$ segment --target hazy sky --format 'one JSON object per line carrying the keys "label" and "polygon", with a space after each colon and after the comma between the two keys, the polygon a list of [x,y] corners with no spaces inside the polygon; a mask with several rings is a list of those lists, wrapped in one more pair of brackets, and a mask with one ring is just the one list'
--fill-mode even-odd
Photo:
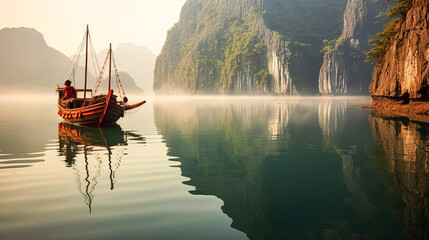
{"label": "hazy sky", "polygon": [[108,47],[111,41],[114,49],[120,43],[129,42],[145,46],[158,55],[166,38],[166,33],[179,19],[180,10],[186,0],[61,0],[0,0],[0,28],[9,27],[29,27],[34,28],[43,34],[48,45],[60,51],[69,56],[75,53],[83,37],[87,23],[89,25],[94,47],[97,52]]}

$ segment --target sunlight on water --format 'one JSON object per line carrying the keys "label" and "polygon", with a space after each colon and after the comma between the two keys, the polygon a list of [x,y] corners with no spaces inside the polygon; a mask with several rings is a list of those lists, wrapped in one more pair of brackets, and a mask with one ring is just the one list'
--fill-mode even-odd
{"label": "sunlight on water", "polygon": [[152,97],[139,109],[130,111],[116,125],[104,128],[81,127],[62,122],[57,113],[55,97],[13,97],[15,105],[6,104],[11,98],[3,96],[0,100],[0,111],[4,113],[0,119],[0,217],[0,239],[11,239],[247,239],[417,239],[429,231],[425,223],[427,215],[429,125],[379,116],[356,107],[369,103],[348,101],[357,98],[271,97]]}

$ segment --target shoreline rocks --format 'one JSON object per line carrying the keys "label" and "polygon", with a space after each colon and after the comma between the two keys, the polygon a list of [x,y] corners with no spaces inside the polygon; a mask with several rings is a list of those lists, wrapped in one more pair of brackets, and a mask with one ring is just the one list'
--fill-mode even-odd
{"label": "shoreline rocks", "polygon": [[429,69],[428,65],[429,59],[429,0],[412,0],[412,6],[409,10],[406,15],[396,26],[399,30],[396,34],[391,37],[392,44],[388,48],[386,52],[378,61],[373,71],[372,80],[370,86],[370,93],[374,101],[368,108],[390,114],[405,116],[420,121],[429,122]]}
{"label": "shoreline rocks", "polygon": [[409,99],[399,99],[384,97],[373,97],[373,100],[370,106],[362,106],[359,108],[366,109],[371,109],[381,115],[385,117],[406,117],[413,121],[416,121],[429,123],[429,101],[425,100]]}

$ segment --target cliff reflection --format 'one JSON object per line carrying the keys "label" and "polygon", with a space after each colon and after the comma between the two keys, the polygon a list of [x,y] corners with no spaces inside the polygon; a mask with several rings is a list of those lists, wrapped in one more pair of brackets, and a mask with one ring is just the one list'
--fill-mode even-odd
{"label": "cliff reflection", "polygon": [[[345,101],[328,101],[320,101],[319,105],[318,116],[319,124],[323,134],[323,140],[325,149],[334,151],[341,159],[343,180],[350,194],[344,200],[350,207],[354,209],[355,213],[371,227],[375,229],[396,229],[385,235],[378,235],[377,231],[367,233],[369,238],[383,239],[390,235],[396,237],[390,239],[403,239],[399,229],[397,229],[402,218],[396,214],[396,210],[400,204],[397,200],[395,195],[391,194],[383,183],[379,182],[376,176],[380,174],[379,169],[374,169],[372,165],[373,141],[372,135],[366,121],[362,121],[368,116],[368,112],[356,108],[353,103]],[[343,221],[346,225],[351,225],[345,218]],[[379,202],[382,197],[384,202]]]}
{"label": "cliff reflection", "polygon": [[110,183],[110,190],[113,190],[116,182],[115,172],[119,169],[124,153],[124,148],[127,144],[129,135],[134,139],[138,139],[141,143],[145,141],[143,137],[129,132],[124,132],[119,125],[113,125],[102,128],[79,126],[63,122],[58,125],[58,131],[59,147],[58,151],[60,156],[64,156],[66,165],[74,170],[75,182],[78,190],[84,198],[84,202],[88,205],[90,214],[94,197],[93,193],[99,181],[98,179],[102,174],[102,172],[107,171]]}
{"label": "cliff reflection", "polygon": [[[377,200],[384,186],[380,184],[374,186],[372,179],[364,179],[374,171],[366,167],[367,147],[373,141],[367,120],[368,114],[358,109],[347,111],[348,104],[343,100],[323,101],[311,99],[249,100],[240,99],[232,101],[179,101],[154,105],[155,122],[165,141],[169,150],[168,155],[174,157],[172,161],[180,161],[180,166],[183,176],[190,177],[186,184],[196,187],[192,194],[214,195],[224,201],[223,212],[233,219],[232,227],[244,232],[251,239],[345,239],[354,238],[371,239],[395,237],[398,233],[391,211]],[[376,231],[390,228],[394,230],[381,233]]]}
{"label": "cliff reflection", "polygon": [[185,184],[194,186],[195,190],[191,191],[192,194],[215,195],[224,201],[223,211],[233,219],[232,227],[242,231],[253,238],[261,239],[272,232],[267,209],[267,197],[263,191],[263,163],[266,156],[273,154],[279,151],[273,138],[288,144],[284,133],[287,128],[288,108],[275,102],[253,104],[242,101],[231,104],[227,102],[215,102],[205,101],[201,102],[185,101],[168,104],[155,104],[154,112],[156,125],[166,140],[169,151],[168,155],[178,157],[181,164],[182,175],[191,178]]}
{"label": "cliff reflection", "polygon": [[342,160],[342,170],[344,177],[344,181],[349,192],[353,193],[354,201],[359,203],[361,205],[365,205],[366,209],[373,207],[369,201],[367,194],[364,190],[363,182],[360,176],[362,171],[361,169],[364,164],[357,158],[359,152],[365,151],[363,149],[358,147],[360,141],[364,142],[364,139],[355,139],[355,141],[349,142],[345,142],[342,134],[347,131],[347,129],[355,127],[351,121],[347,119],[349,116],[347,110],[347,101],[342,101],[323,100],[319,102],[318,117],[319,125],[322,131],[324,147],[328,149],[332,149]]}
{"label": "cliff reflection", "polygon": [[404,229],[406,234],[409,239],[429,239],[429,134],[429,124],[425,123],[412,122],[405,118],[393,118],[385,117],[376,112],[372,112],[369,118],[373,135],[382,158],[384,167],[392,174],[392,181],[387,184],[394,188],[399,188],[402,195],[402,200],[405,206],[403,215]]}
{"label": "cliff reflection", "polygon": [[346,119],[346,113],[347,101],[341,101],[323,100],[319,102],[318,113],[318,117],[319,125],[323,133],[325,141],[329,141],[335,134],[339,132],[341,125],[346,124],[345,117]]}

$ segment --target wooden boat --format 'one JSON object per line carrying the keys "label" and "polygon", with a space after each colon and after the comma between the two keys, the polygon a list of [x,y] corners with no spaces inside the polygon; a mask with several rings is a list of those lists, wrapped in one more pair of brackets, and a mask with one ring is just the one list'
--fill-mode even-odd
{"label": "wooden boat", "polygon": [[[64,99],[64,89],[60,88],[55,89],[58,94],[58,115],[62,117],[65,120],[74,124],[98,126],[104,126],[114,124],[122,117],[124,117],[124,112],[138,107],[144,104],[147,101],[142,101],[136,104],[128,105],[128,100],[123,89],[115,63],[114,62],[116,82],[121,96],[120,100],[118,100],[118,96],[116,96],[111,88],[112,54],[112,48],[110,43],[109,50],[104,63],[97,80],[94,91],[86,88],[87,82],[88,54],[88,46],[89,30],[87,26],[85,37],[86,44],[85,65],[85,74],[84,89],[76,89],[76,95],[78,96],[80,92],[83,92],[83,97],[80,98]],[[106,65],[108,59],[109,61],[109,81],[107,94],[96,94],[100,85]],[[91,94],[91,98],[86,98],[88,92]]]}

